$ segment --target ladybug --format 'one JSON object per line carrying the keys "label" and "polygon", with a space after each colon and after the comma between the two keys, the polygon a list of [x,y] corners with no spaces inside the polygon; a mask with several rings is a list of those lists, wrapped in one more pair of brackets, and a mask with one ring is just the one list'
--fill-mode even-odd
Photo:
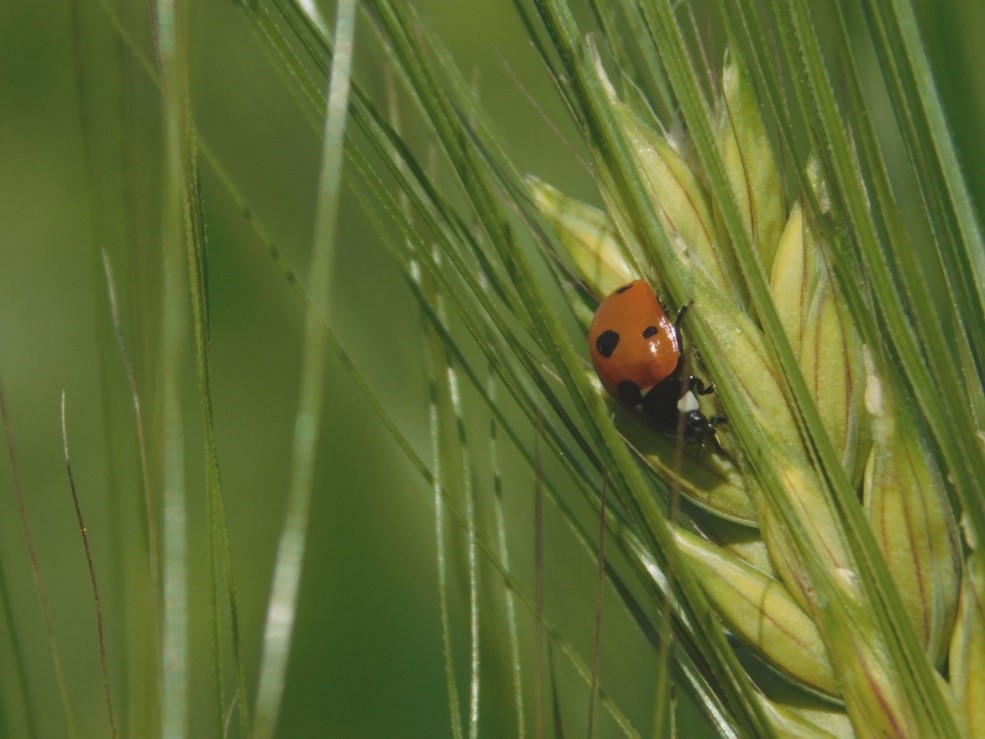
{"label": "ladybug", "polygon": [[612,396],[631,408],[639,406],[649,422],[666,433],[677,435],[679,418],[683,417],[684,441],[703,445],[710,441],[719,454],[725,453],[717,438],[716,427],[727,420],[721,416],[708,418],[702,413],[696,396],[713,392],[713,385],[706,387],[702,380],[684,372],[683,344],[679,327],[686,313],[687,305],[681,308],[675,322],[671,321],[652,288],[645,280],[637,280],[620,287],[602,301],[595,314],[589,330],[590,353],[594,367],[603,385]]}

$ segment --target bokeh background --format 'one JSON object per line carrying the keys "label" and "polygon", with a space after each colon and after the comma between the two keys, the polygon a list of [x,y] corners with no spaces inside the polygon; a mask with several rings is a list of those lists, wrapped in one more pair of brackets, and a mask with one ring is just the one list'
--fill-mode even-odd
{"label": "bokeh background", "polygon": [[[146,638],[140,485],[125,373],[114,343],[99,250],[105,248],[113,263],[126,327],[147,407],[156,401],[154,362],[157,322],[161,131],[159,94],[97,0],[61,1],[0,4],[0,376],[12,423],[16,456],[80,736],[106,736],[91,590],[62,460],[58,398],[66,392],[69,441],[100,583],[116,705],[126,735],[143,736],[152,715],[142,639]],[[250,211],[235,202],[209,164],[201,168],[207,222],[216,426],[241,611],[248,686],[255,682],[264,612],[282,517],[297,399],[303,309],[252,230],[251,219],[264,224],[279,249],[303,277],[310,248],[320,151],[319,134],[308,124],[235,3],[190,3],[193,105],[201,139],[229,172]],[[330,362],[309,542],[280,736],[443,737],[450,732],[440,629],[431,493],[337,364]],[[414,0],[471,77],[517,164],[587,200],[597,200],[590,175],[560,138],[579,143],[509,1]],[[349,191],[342,200],[331,322],[362,373],[416,449],[427,458],[427,396],[421,318],[402,277],[382,247],[375,219]],[[42,736],[64,736],[65,725],[16,501],[10,459],[0,454],[0,563],[7,588],[7,612],[0,615],[0,707],[11,735],[22,735],[24,700],[30,700]],[[977,0],[938,2],[916,3],[940,90],[979,212],[985,202],[985,48],[985,6]],[[192,735],[206,735],[211,725],[206,528],[200,420],[189,353],[186,404],[191,561],[193,565]],[[557,516],[547,518],[548,611],[583,655],[591,654],[592,608],[566,606],[593,596],[595,565],[574,548]],[[656,675],[653,660],[609,593],[602,677],[638,726],[647,727]],[[521,581],[532,588],[532,476],[507,464],[503,470],[514,560]],[[511,735],[509,667],[493,627],[487,625],[482,711],[485,736]],[[359,19],[356,78],[377,95],[385,88],[383,65],[368,22]],[[144,55],[152,48],[144,3],[108,1],[132,27]],[[464,578],[451,580],[459,676],[463,691],[467,632],[461,606]],[[14,632],[25,662],[30,695],[22,695],[12,665]],[[584,700],[584,686],[559,667],[562,701]],[[468,420],[478,444],[485,444],[485,417],[479,410]],[[532,648],[529,614],[521,611],[523,645]],[[489,474],[480,465],[477,493],[489,494]],[[408,111],[406,135],[426,151]]]}

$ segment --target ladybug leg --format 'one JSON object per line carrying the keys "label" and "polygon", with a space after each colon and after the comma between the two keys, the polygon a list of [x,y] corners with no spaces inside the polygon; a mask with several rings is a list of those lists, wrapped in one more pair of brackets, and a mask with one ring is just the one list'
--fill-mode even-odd
{"label": "ladybug leg", "polygon": [[699,453],[709,442],[713,445],[715,452],[723,456],[727,454],[717,437],[717,426],[727,422],[725,416],[715,416],[710,419],[705,416],[699,411],[692,411],[685,416],[685,440],[699,445]]}
{"label": "ladybug leg", "polygon": [[678,344],[679,347],[683,347],[683,338],[681,332],[681,325],[693,301],[690,301],[681,306],[675,319],[674,324],[675,331]]}
{"label": "ladybug leg", "polygon": [[711,418],[708,422],[709,426],[707,434],[714,446],[717,453],[724,456],[726,452],[722,446],[717,436],[717,426],[727,423],[727,418],[720,415]]}
{"label": "ladybug leg", "polygon": [[715,391],[715,385],[712,383],[706,386],[700,378],[691,375],[689,382],[689,389],[699,395],[707,395]]}
{"label": "ladybug leg", "polygon": [[689,301],[680,307],[674,323],[675,327],[679,329],[693,301]]}

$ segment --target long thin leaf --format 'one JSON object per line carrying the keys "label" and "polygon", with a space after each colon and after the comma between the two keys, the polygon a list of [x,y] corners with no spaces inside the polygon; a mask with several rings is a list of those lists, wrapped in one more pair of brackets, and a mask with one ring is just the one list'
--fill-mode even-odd
{"label": "long thin leaf", "polygon": [[[511,588],[504,583],[504,595],[512,672],[514,700],[516,715],[518,739],[526,739],[526,725],[523,692],[522,668],[514,594]],[[498,554],[506,571],[511,571],[503,495],[503,484],[499,456],[498,431],[499,426],[495,414],[490,420],[489,443],[489,454],[492,462],[495,517],[497,536]],[[493,369],[490,365],[487,375],[487,395],[492,405],[496,404],[496,383]]]}
{"label": "long thin leaf", "polygon": [[16,497],[36,591],[53,661],[58,690],[65,716],[65,729],[70,738],[77,736],[74,718],[60,650],[57,643],[53,619],[41,568],[24,489],[22,484],[18,459],[15,448],[12,424],[3,387],[0,384],[0,415],[2,419],[13,480],[13,489]]}
{"label": "long thin leaf", "polygon": [[[24,726],[27,735],[33,739],[38,736],[35,714],[30,683],[27,678],[24,657],[18,632],[11,608],[10,592],[1,562],[0,564],[0,611],[3,615],[3,622],[6,626],[5,631],[8,635],[13,656],[13,666],[21,699],[20,704],[23,708]],[[14,734],[11,724],[13,720],[8,712],[4,709],[0,709],[0,721],[10,735]]]}
{"label": "long thin leaf", "polygon": [[[954,252],[950,266],[952,280],[966,280],[976,305],[962,304],[971,311],[969,318],[978,317],[968,322],[973,335],[980,337],[981,324],[985,310],[985,240],[959,162],[952,136],[943,114],[944,108],[937,89],[912,5],[908,0],[879,0],[865,3],[866,7],[875,8],[888,21],[885,27],[894,42],[904,50],[900,66],[906,73],[905,84],[901,78],[899,84],[906,96],[907,105],[897,105],[895,112],[919,114],[924,131],[909,133],[911,151],[917,151],[925,140],[932,141],[935,173],[943,179],[948,197],[935,201],[942,207],[949,207],[958,223],[964,248]],[[940,246],[946,250],[953,249],[957,244],[946,243]],[[982,350],[982,342],[975,342],[975,349]]]}
{"label": "long thin leaf", "polygon": [[[150,644],[153,677],[149,680],[151,691],[157,700],[161,699],[160,643],[162,631],[162,614],[159,524],[152,494],[143,408],[134,365],[128,349],[123,330],[112,267],[108,254],[103,251],[103,263],[107,293],[114,331],[124,367],[134,416],[134,427],[137,445],[140,475],[143,538],[142,542],[146,548],[147,576],[151,615]],[[125,692],[122,705],[127,705]]]}
{"label": "long thin leaf", "polygon": [[[98,280],[92,280],[91,284],[98,367],[102,436],[107,442],[104,446],[105,455],[106,485],[109,494],[111,566],[114,581],[121,584],[126,583],[126,547],[125,536],[129,529],[124,520],[122,490],[120,483],[115,438],[114,406],[110,371],[113,348],[112,332],[105,318],[105,309]],[[79,0],[70,3],[72,18],[72,45],[75,64],[75,83],[83,147],[83,159],[86,176],[86,186],[82,194],[89,216],[89,248],[92,265],[97,271],[100,260],[100,245],[107,242],[107,203],[100,202],[96,161],[93,150],[96,133],[94,122],[94,98],[87,77],[91,72],[87,64],[83,44],[83,14]],[[113,610],[127,623],[133,599],[127,595],[127,587],[122,586],[110,589]],[[127,692],[130,681],[128,669],[131,644],[126,635],[122,638],[122,666],[119,683],[123,700],[122,705],[128,705]]]}
{"label": "long thin leaf", "polygon": [[78,524],[82,540],[94,599],[98,649],[100,657],[100,665],[103,689],[111,735],[115,739],[119,734],[112,700],[102,606],[95,569],[94,561],[85,524],[81,505],[76,487],[70,459],[66,418],[65,392],[61,397],[61,424],[64,456],[68,481]]}
{"label": "long thin leaf", "polygon": [[291,479],[286,517],[280,540],[266,622],[258,688],[255,736],[262,739],[273,735],[285,686],[287,663],[297,604],[297,595],[305,547],[324,385],[325,343],[319,316],[328,316],[328,301],[341,187],[343,140],[348,105],[355,24],[355,0],[343,0],[338,4],[335,31],[335,51],[328,88],[322,158],[310,279],[310,294],[314,311],[309,313],[306,320],[298,414],[295,420]]}
{"label": "long thin leaf", "polygon": [[183,173],[189,152],[183,137],[187,131],[184,122],[187,112],[187,50],[182,13],[175,0],[156,0],[157,33],[156,41],[164,92],[165,148],[162,217],[162,260],[164,275],[161,316],[162,411],[163,517],[162,537],[163,541],[162,706],[162,736],[166,739],[178,739],[187,735],[189,724],[188,689],[190,682],[188,658],[188,560],[184,438],[179,377],[182,367],[186,332],[181,267],[184,250],[184,211],[190,194],[183,191]]}
{"label": "long thin leaf", "polygon": [[242,663],[236,588],[215,435],[214,408],[209,350],[210,328],[207,275],[207,249],[202,199],[198,170],[198,148],[196,132],[190,111],[186,109],[182,119],[182,137],[185,165],[182,170],[184,201],[185,240],[197,380],[205,449],[210,573],[210,620],[213,676],[216,698],[214,706],[217,732],[222,732],[225,718],[223,673],[221,648],[222,574],[231,629],[232,657],[235,684],[233,701],[236,707],[241,733],[248,734],[249,716],[244,667]]}
{"label": "long thin leaf", "polygon": [[438,590],[444,659],[452,735],[456,739],[462,738],[461,712],[450,617],[448,581],[448,547],[446,540],[445,508],[443,500],[444,491],[441,434],[441,419],[438,382],[439,368],[437,358],[432,356],[429,365],[429,432],[431,443],[433,478],[436,558],[438,579]]}

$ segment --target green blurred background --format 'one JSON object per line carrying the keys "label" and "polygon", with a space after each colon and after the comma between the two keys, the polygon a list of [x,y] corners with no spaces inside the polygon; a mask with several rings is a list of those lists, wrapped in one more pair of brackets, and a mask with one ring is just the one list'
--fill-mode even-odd
{"label": "green blurred background", "polygon": [[[105,284],[92,244],[106,248],[114,263],[131,349],[136,357],[148,414],[157,400],[154,367],[159,236],[160,100],[96,0],[77,0],[81,44],[76,48],[70,3],[0,3],[0,375],[12,420],[17,457],[80,736],[106,736],[91,592],[62,460],[58,410],[61,391],[67,395],[69,441],[101,588],[117,712],[128,702],[134,723],[121,718],[125,735],[143,736],[148,690],[145,655],[136,647],[146,635],[139,475],[126,379],[111,331]],[[281,727],[281,736],[445,736],[449,725],[438,608],[432,495],[337,364],[330,362],[310,535]],[[304,312],[219,179],[206,164],[202,174],[208,232],[212,350],[218,443],[240,602],[248,685],[253,690],[265,607],[288,479]],[[193,105],[200,134],[243,193],[250,212],[303,277],[310,245],[321,143],[257,41],[245,15],[232,3],[190,3]],[[577,148],[577,139],[507,0],[418,0],[465,71],[474,70],[482,99],[520,168],[547,178],[571,194],[595,200],[592,178],[559,138],[555,126]],[[331,313],[337,333],[401,429],[426,459],[428,450],[426,384],[419,312],[366,213],[350,191],[343,200]],[[924,33],[979,213],[985,198],[984,130],[985,6],[977,0],[919,5]],[[0,560],[42,736],[64,736],[64,722],[6,454],[0,468]],[[212,701],[209,662],[207,553],[200,420],[190,360],[185,380],[192,584],[193,736],[208,735]],[[574,549],[556,515],[547,519],[548,610],[583,655],[591,654],[592,607],[566,605],[594,593],[594,564]],[[649,727],[655,661],[609,593],[602,677],[637,726]],[[485,736],[507,736],[514,731],[502,638],[487,624],[482,716]],[[532,478],[508,466],[504,470],[514,565],[532,593]],[[15,736],[24,730],[8,620],[0,620],[0,705]],[[357,77],[370,91],[383,91],[383,67],[368,24],[361,18],[357,33]],[[151,49],[143,2],[119,3],[145,54]],[[465,694],[466,629],[460,598],[453,603],[460,689]],[[584,687],[559,668],[562,701],[584,701]],[[521,609],[524,646],[532,649],[530,616]],[[485,417],[478,410],[470,425],[483,445]],[[408,116],[408,138],[427,151]],[[489,476],[483,471],[477,492],[489,494]],[[464,579],[453,577],[453,592],[461,595]],[[599,735],[614,733],[614,724],[602,723]],[[496,597],[489,568],[484,586]]]}

